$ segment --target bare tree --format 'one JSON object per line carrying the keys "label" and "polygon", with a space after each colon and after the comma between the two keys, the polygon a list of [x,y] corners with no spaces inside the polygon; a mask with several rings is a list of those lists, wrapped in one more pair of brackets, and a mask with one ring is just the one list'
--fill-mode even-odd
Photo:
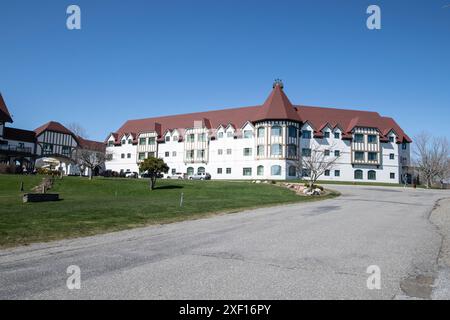
{"label": "bare tree", "polygon": [[83,138],[88,138],[86,130],[78,123],[74,122],[67,124],[67,128],[72,131],[75,135],[80,137]]}
{"label": "bare tree", "polygon": [[89,170],[89,178],[91,181],[95,168],[103,165],[106,159],[107,155],[103,152],[96,151],[84,149],[79,148],[81,149],[77,149],[75,158],[78,166],[80,168],[81,174],[87,167]]}
{"label": "bare tree", "polygon": [[432,137],[429,133],[423,132],[415,137],[414,150],[414,157],[415,155],[414,163],[423,179],[425,179],[427,188],[431,187],[432,183],[438,178],[444,179],[444,176],[447,175],[448,166],[450,150],[450,146],[448,140],[444,137]]}
{"label": "bare tree", "polygon": [[315,142],[311,142],[313,143],[311,147],[309,155],[302,155],[300,159],[296,163],[297,171],[301,173],[305,170],[308,172],[309,188],[311,190],[318,179],[328,170],[330,170],[335,166],[336,162],[340,156],[333,156],[324,152],[327,150],[333,149],[334,145],[330,146],[325,149]]}

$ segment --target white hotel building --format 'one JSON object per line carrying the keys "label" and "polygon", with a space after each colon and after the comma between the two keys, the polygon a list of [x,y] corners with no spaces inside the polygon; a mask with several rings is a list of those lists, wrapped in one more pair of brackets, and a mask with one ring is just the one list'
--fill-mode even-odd
{"label": "white hotel building", "polygon": [[118,172],[138,172],[138,163],[147,157],[152,156],[163,158],[168,165],[171,173],[185,173],[191,175],[197,172],[209,172],[213,179],[293,179],[308,174],[296,169],[296,165],[301,157],[306,157],[314,150],[322,150],[329,157],[338,156],[335,166],[323,175],[319,180],[352,181],[372,181],[390,183],[399,183],[406,174],[410,161],[410,146],[411,140],[392,118],[384,117],[375,112],[292,105],[285,93],[281,81],[276,81],[271,93],[263,105],[255,106],[127,121],[115,132],[108,135],[106,152],[113,156],[106,164],[106,169]]}

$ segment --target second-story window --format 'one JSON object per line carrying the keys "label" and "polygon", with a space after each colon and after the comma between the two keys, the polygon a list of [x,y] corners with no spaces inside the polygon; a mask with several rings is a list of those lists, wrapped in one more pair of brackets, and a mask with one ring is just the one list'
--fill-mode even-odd
{"label": "second-story window", "polygon": [[202,133],[198,134],[198,141],[201,142],[205,142],[206,138],[206,137],[205,133]]}
{"label": "second-story window", "polygon": [[146,143],[146,138],[140,138],[139,141],[140,146],[141,145],[145,145]]}
{"label": "second-story window", "polygon": [[170,152],[165,152],[165,157],[169,157],[170,156]]}
{"label": "second-story window", "polygon": [[297,148],[295,144],[291,144],[287,146],[287,149],[288,157],[296,157],[297,155]]}
{"label": "second-story window", "polygon": [[288,129],[288,136],[291,138],[297,138],[297,128],[294,126],[289,126]]}
{"label": "second-story window", "polygon": [[194,150],[187,150],[186,153],[186,158],[188,159],[192,159],[194,156]]}
{"label": "second-story window", "polygon": [[197,150],[197,158],[204,158],[205,154],[205,150],[203,149],[201,150]]}
{"label": "second-story window", "polygon": [[282,134],[282,128],[279,126],[273,126],[271,129],[271,136],[276,137],[280,137]]}
{"label": "second-story window", "polygon": [[264,137],[265,132],[265,128],[263,127],[259,127],[257,131],[257,135],[259,139],[260,138]]}
{"label": "second-story window", "polygon": [[188,134],[187,137],[187,142],[194,142],[195,139],[195,135],[193,134]]}
{"label": "second-story window", "polygon": [[407,148],[407,144],[406,143],[402,143],[402,150],[406,150]]}
{"label": "second-story window", "polygon": [[127,156],[127,158],[131,158],[131,153],[128,153]]}
{"label": "second-story window", "polygon": [[310,157],[311,155],[311,149],[309,148],[302,148],[302,156],[305,157]]}
{"label": "second-story window", "polygon": [[264,145],[258,145],[257,148],[257,155],[260,156],[264,156]]}
{"label": "second-story window", "polygon": [[150,137],[148,140],[148,144],[151,145],[155,145],[156,140],[155,137]]}
{"label": "second-story window", "polygon": [[218,155],[222,155],[223,153],[223,149],[218,149]]}
{"label": "second-story window", "polygon": [[232,149],[227,149],[227,155],[231,155],[232,153]]}
{"label": "second-story window", "polygon": [[340,155],[340,151],[339,150],[335,150],[334,152],[334,156],[337,157],[341,156]]}
{"label": "second-story window", "polygon": [[364,160],[364,152],[358,151],[356,151],[355,154],[355,160],[362,161]]}
{"label": "second-story window", "polygon": [[271,147],[271,155],[277,156],[282,155],[282,148],[281,144],[272,144]]}
{"label": "second-story window", "polygon": [[369,135],[367,136],[368,140],[368,143],[374,144],[377,143],[377,136],[375,135]]}
{"label": "second-story window", "polygon": [[362,134],[355,134],[354,137],[354,141],[357,143],[363,143],[364,141],[364,135]]}
{"label": "second-story window", "polygon": [[303,130],[302,133],[302,138],[305,139],[311,139],[311,131],[307,130]]}
{"label": "second-story window", "polygon": [[324,150],[324,155],[326,156],[330,156],[330,150]]}
{"label": "second-story window", "polygon": [[377,158],[377,153],[375,152],[369,152],[368,155],[368,160],[371,161],[376,161],[378,157]]}
{"label": "second-story window", "polygon": [[243,151],[243,155],[246,156],[251,156],[252,154],[252,149],[250,148],[244,148]]}

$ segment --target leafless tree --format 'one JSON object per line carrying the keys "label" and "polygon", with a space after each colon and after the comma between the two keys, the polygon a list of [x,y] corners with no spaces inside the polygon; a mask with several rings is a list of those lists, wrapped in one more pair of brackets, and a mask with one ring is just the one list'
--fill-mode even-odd
{"label": "leafless tree", "polygon": [[320,146],[321,145],[314,141],[311,146],[311,152],[309,156],[301,156],[299,160],[296,163],[297,171],[301,173],[305,170],[309,173],[308,179],[309,189],[311,190],[316,182],[327,170],[331,170],[335,165],[340,156],[330,155],[332,154],[327,155],[325,151],[333,149],[335,145],[328,146],[325,148]]}
{"label": "leafless tree", "polygon": [[89,169],[89,178],[91,181],[95,168],[103,165],[107,157],[107,155],[103,152],[96,151],[84,149],[79,148],[81,149],[77,149],[75,159],[81,173],[87,168]]}
{"label": "leafless tree", "polygon": [[431,187],[432,184],[437,178],[444,179],[447,174],[449,162],[450,146],[448,140],[444,137],[434,137],[424,131],[414,138],[414,163],[423,179],[425,180],[427,188]]}
{"label": "leafless tree", "polygon": [[72,131],[75,135],[85,139],[88,137],[87,134],[86,130],[78,123],[74,122],[67,124],[67,128]]}

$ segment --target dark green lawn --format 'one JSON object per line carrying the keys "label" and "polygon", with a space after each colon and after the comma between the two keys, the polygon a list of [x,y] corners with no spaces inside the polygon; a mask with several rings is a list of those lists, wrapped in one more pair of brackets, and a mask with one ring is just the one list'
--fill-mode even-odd
{"label": "dark green lawn", "polygon": [[[20,182],[24,181],[26,192],[41,181],[41,176],[0,175],[0,246],[4,247],[65,238],[83,236],[153,224],[166,223],[205,216],[212,213],[236,211],[240,209],[319,199],[298,196],[290,190],[277,186],[262,184],[252,184],[248,182],[216,181],[193,181],[157,180],[157,189],[150,191],[147,180],[104,178],[98,178],[91,181],[85,178],[75,177],[65,177],[61,180],[56,179],[55,186],[50,192],[59,192],[62,200],[57,202],[35,203],[22,203],[22,192],[20,192]],[[185,193],[183,207],[179,206],[181,193]],[[336,196],[333,194],[322,198]]]}

